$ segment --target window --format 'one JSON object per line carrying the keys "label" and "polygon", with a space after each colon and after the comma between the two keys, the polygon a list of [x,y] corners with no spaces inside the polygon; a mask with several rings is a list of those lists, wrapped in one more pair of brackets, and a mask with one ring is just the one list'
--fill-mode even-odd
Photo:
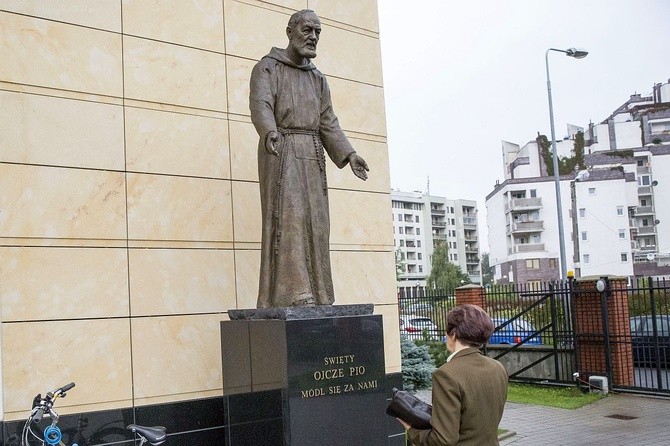
{"label": "window", "polygon": [[623,216],[624,214],[624,207],[622,206],[617,206],[617,216]]}
{"label": "window", "polygon": [[399,246],[402,247],[404,247],[405,243],[405,241],[404,240],[400,240],[399,242]]}
{"label": "window", "polygon": [[399,234],[403,234],[403,227],[399,227],[398,230],[399,230]]}
{"label": "window", "polygon": [[640,206],[644,207],[647,206],[647,200],[645,199],[640,199]]}
{"label": "window", "polygon": [[402,221],[403,219],[403,218],[402,214],[398,214],[398,221]]}
{"label": "window", "polygon": [[419,253],[417,255],[417,260],[422,260],[422,255],[423,254]]}
{"label": "window", "polygon": [[637,166],[642,167],[644,166],[644,160],[642,159],[638,159],[637,162]]}
{"label": "window", "polygon": [[626,230],[624,229],[619,229],[619,238],[622,239],[626,239]]}
{"label": "window", "polygon": [[416,228],[416,235],[421,235],[420,228]]}
{"label": "window", "polygon": [[586,209],[584,208],[580,208],[579,211],[579,217],[581,218],[585,218],[586,216]]}
{"label": "window", "polygon": [[596,193],[596,188],[594,187],[589,187],[588,190],[589,195],[595,195]]}
{"label": "window", "polygon": [[581,240],[584,241],[588,241],[588,236],[587,231],[582,231],[581,234]]}
{"label": "window", "polygon": [[540,267],[540,259],[526,259],[526,268],[529,269],[539,269]]}
{"label": "window", "polygon": [[419,217],[417,214],[415,217],[415,222],[419,223],[420,219],[419,221]]}
{"label": "window", "polygon": [[424,272],[423,271],[422,265],[418,265],[418,272],[420,273]]}
{"label": "window", "polygon": [[533,189],[531,189],[530,192],[530,197],[533,198],[537,197],[537,190]]}
{"label": "window", "polygon": [[421,241],[419,240],[417,240],[417,247],[421,247]]}
{"label": "window", "polygon": [[458,258],[457,254],[454,254],[453,258],[454,256],[453,260],[457,261],[458,259]]}
{"label": "window", "polygon": [[558,259],[554,258],[550,258],[549,261],[549,268],[555,269],[558,268]]}
{"label": "window", "polygon": [[628,254],[626,253],[621,253],[621,261],[624,262],[628,262]]}
{"label": "window", "polygon": [[588,254],[583,254],[582,256],[582,260],[585,265],[589,265],[590,263],[590,255]]}
{"label": "window", "polygon": [[639,177],[638,178],[638,185],[646,186],[650,185],[650,176],[648,175],[643,175]]}

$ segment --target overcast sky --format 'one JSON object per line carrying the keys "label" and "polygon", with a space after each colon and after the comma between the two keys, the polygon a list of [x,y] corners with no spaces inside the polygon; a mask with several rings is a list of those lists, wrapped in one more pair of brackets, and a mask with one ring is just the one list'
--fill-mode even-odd
{"label": "overcast sky", "polygon": [[407,191],[425,191],[428,176],[432,195],[478,200],[481,252],[488,252],[485,200],[497,180],[504,180],[501,152],[501,139],[523,145],[539,132],[550,135],[545,62],[545,51],[549,48],[579,47],[589,51],[588,58],[577,60],[552,51],[549,56],[550,71],[557,140],[567,134],[567,122],[584,127],[591,121],[600,122],[635,93],[650,95],[654,84],[670,79],[670,1],[664,0],[460,0],[420,0],[414,1],[378,0],[391,180],[392,188]]}

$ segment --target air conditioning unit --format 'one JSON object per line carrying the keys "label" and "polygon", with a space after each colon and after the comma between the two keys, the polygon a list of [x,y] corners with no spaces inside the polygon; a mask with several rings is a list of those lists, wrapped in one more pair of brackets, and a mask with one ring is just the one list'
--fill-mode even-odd
{"label": "air conditioning unit", "polygon": [[607,394],[609,390],[608,387],[608,381],[606,377],[593,375],[589,377],[589,391],[593,393],[600,393]]}

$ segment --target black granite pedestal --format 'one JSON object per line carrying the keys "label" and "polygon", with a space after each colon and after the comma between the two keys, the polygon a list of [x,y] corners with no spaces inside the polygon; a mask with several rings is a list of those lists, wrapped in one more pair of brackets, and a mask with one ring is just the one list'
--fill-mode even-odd
{"label": "black granite pedestal", "polygon": [[[229,312],[234,320],[221,322],[223,377],[224,395],[255,394],[263,395],[273,390],[280,390],[281,398],[259,399],[259,405],[280,405],[283,431],[280,438],[269,440],[266,444],[286,446],[318,446],[360,444],[373,445],[388,445],[388,427],[385,413],[387,390],[385,385],[384,340],[381,316],[372,315],[372,305],[329,306],[326,313],[311,308],[297,309],[238,310]],[[276,429],[268,435],[278,436]],[[258,411],[270,410],[259,406]]]}

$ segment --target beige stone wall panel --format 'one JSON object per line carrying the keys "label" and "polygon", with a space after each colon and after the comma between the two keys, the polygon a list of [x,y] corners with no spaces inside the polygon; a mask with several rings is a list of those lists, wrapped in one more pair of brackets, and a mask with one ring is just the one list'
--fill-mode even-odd
{"label": "beige stone wall panel", "polygon": [[336,1],[328,0],[308,0],[308,9],[312,9],[323,19],[327,19],[361,28],[373,32],[379,32],[377,5],[377,0],[340,0]]}
{"label": "beige stone wall panel", "polygon": [[232,181],[233,205],[234,224],[235,234],[235,241],[244,242],[255,242],[259,243],[261,240],[261,211],[259,187],[258,183],[242,182]]}
{"label": "beige stone wall panel", "polygon": [[376,86],[330,77],[328,81],[330,86],[333,103],[333,107],[343,129],[370,135],[386,136],[385,106],[383,88]]}
{"label": "beige stone wall panel", "polygon": [[125,94],[127,98],[218,111],[226,111],[225,55],[217,53],[127,36],[124,36],[124,70]]}
{"label": "beige stone wall panel", "polygon": [[364,303],[385,304],[397,304],[396,297],[396,288],[394,271],[395,257],[392,251],[371,252],[359,251],[331,251],[331,259],[335,292],[335,303],[340,305]]}
{"label": "beige stone wall panel", "polygon": [[128,228],[129,238],[134,240],[221,241],[232,241],[231,191],[230,182],[222,180],[143,174],[128,174]]}
{"label": "beige stone wall panel", "polygon": [[36,394],[57,388],[69,382],[75,382],[76,386],[65,399],[59,400],[57,410],[61,414],[79,412],[83,406],[105,403],[106,408],[116,407],[120,408],[132,406],[130,355],[130,340],[129,319],[70,320],[64,321],[30,322],[3,324],[2,331],[3,395],[5,419],[25,418],[27,408]]}
{"label": "beige stone wall panel", "polygon": [[129,171],[205,177],[226,179],[230,178],[230,158],[228,146],[228,123],[222,119],[136,108],[125,108],[127,168]]}
{"label": "beige stone wall panel", "polygon": [[112,96],[122,96],[123,90],[121,63],[121,36],[118,34],[4,12],[0,12],[0,70],[0,80],[17,83],[26,84]]}
{"label": "beige stone wall panel", "polygon": [[[224,0],[225,34],[226,50],[227,54],[251,59],[258,60],[269,52],[272,46],[286,47],[288,40],[285,29],[292,11],[288,10],[281,12],[259,1]],[[302,1],[280,3],[293,6],[302,5],[298,9],[303,9],[307,3]]]}
{"label": "beige stone wall panel", "polygon": [[225,319],[222,314],[139,318],[133,318],[131,322],[132,329],[133,369],[135,403],[140,405],[169,396],[169,400],[188,399],[194,398],[194,394],[201,394],[205,392],[218,391],[221,395],[222,383],[220,321]]}
{"label": "beige stone wall panel", "polygon": [[237,281],[236,280],[237,294],[237,305],[233,308],[242,309],[256,308],[259,286],[259,277],[261,256],[260,255],[260,249],[252,250],[237,249],[235,252],[235,265]]}
{"label": "beige stone wall panel", "polygon": [[237,57],[228,56],[226,59],[227,77],[228,93],[228,112],[249,117],[250,113],[249,106],[250,82],[251,73],[256,61]]}
{"label": "beige stone wall panel", "polygon": [[81,0],[60,0],[56,1],[34,0],[1,0],[0,9],[37,17],[116,32],[121,32],[121,3],[117,0],[99,0],[82,2]]}
{"label": "beige stone wall panel", "polygon": [[352,80],[379,86],[383,84],[380,46],[379,39],[332,26],[324,25],[319,43],[317,52],[318,56],[314,61],[318,69],[323,73],[329,76]]}
{"label": "beige stone wall panel", "polygon": [[386,193],[391,189],[389,170],[389,163],[387,145],[383,143],[349,137],[349,140],[355,149],[366,161],[370,169],[369,176],[366,181],[362,181],[355,176],[348,165],[339,170],[333,163],[327,162],[327,171],[329,187],[334,188]]}
{"label": "beige stone wall panel", "polygon": [[121,106],[4,91],[0,91],[0,122],[7,123],[0,135],[0,161],[10,162],[119,170],[124,170],[124,149],[123,110]]}
{"label": "beige stone wall panel", "polygon": [[4,164],[0,164],[0,237],[64,238],[85,239],[122,239],[126,237],[126,211],[124,181],[124,174],[119,172]]}
{"label": "beige stone wall panel", "polygon": [[258,152],[258,142],[259,138],[252,123],[248,122],[229,121],[230,137],[231,174],[232,180],[259,181],[257,160]]}
{"label": "beige stone wall panel", "polygon": [[235,280],[234,257],[232,250],[182,249],[130,249],[129,254],[131,308],[133,316],[164,315],[223,312],[236,305],[235,292]]}
{"label": "beige stone wall panel", "polygon": [[331,189],[329,195],[331,222],[331,231],[330,240],[332,244],[365,244],[393,246],[393,231],[392,227],[390,195],[386,194],[349,191],[345,190]]}
{"label": "beige stone wall panel", "polygon": [[126,249],[14,247],[0,247],[0,256],[3,260],[0,270],[0,299],[3,321],[19,321],[129,316],[128,299],[128,271]]}
{"label": "beige stone wall panel", "polygon": [[162,0],[158,1],[134,0],[123,0],[123,32],[127,34],[219,52],[224,53],[223,18],[223,5],[221,0]]}
{"label": "beige stone wall panel", "polygon": [[402,370],[402,360],[400,350],[400,340],[399,317],[397,301],[390,304],[375,305],[374,314],[379,314],[383,315],[384,333],[385,361],[386,373],[400,373]]}

